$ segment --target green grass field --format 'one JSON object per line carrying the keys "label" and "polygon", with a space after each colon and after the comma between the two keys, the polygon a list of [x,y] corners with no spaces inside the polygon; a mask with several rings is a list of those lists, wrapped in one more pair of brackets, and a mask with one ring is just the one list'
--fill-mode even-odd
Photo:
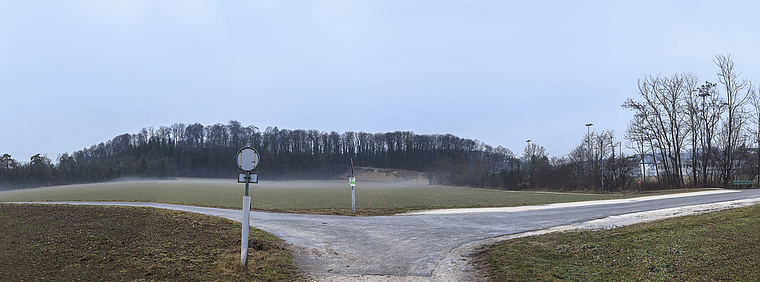
{"label": "green grass field", "polygon": [[[368,215],[389,214],[413,210],[462,207],[480,207],[511,206],[619,198],[641,196],[643,194],[607,194],[553,193],[525,191],[517,192],[486,189],[429,185],[421,185],[405,182],[359,181],[356,188],[356,205],[358,214]],[[188,205],[231,208],[241,208],[245,185],[232,180],[214,179],[178,179],[180,180],[115,182],[91,184],[60,186],[6,191],[0,192],[0,202],[61,201],[123,201],[172,203]],[[252,198],[252,209],[274,211],[343,214],[350,213],[351,204],[350,187],[347,181],[262,181],[258,184],[250,184],[249,194]]]}
{"label": "green grass field", "polygon": [[760,204],[745,208],[734,209],[700,215],[675,218],[601,231],[578,231],[555,233],[505,241],[491,247],[479,256],[493,281],[758,281],[760,275]]}

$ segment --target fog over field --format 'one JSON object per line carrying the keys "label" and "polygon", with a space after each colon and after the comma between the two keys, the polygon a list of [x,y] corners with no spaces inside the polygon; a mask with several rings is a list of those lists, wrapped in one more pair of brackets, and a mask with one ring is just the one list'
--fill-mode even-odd
{"label": "fog over field", "polygon": [[[7,191],[0,191],[0,201],[113,201],[158,202],[240,209],[245,184],[240,184],[234,179],[210,179],[180,178],[176,180],[151,180],[114,182],[46,187]],[[602,199],[616,199],[626,197],[622,194],[609,194],[605,195],[569,193],[517,192],[485,189],[418,184],[407,181],[364,181],[359,177],[356,184],[356,209],[390,209],[413,210],[435,208],[507,206]],[[294,181],[261,181],[257,184],[249,184],[249,192],[253,209],[284,211],[311,209],[324,210],[336,209],[351,210],[350,187],[347,180],[296,180]]]}

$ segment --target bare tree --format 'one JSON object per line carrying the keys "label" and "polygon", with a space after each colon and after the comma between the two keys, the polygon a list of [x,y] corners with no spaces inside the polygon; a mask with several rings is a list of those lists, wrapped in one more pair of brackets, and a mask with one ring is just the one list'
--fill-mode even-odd
{"label": "bare tree", "polygon": [[643,122],[642,117],[634,116],[634,118],[628,126],[624,135],[624,138],[630,142],[626,146],[635,152],[641,164],[641,169],[642,181],[646,183],[646,160],[652,151],[651,147],[649,146],[651,138],[647,135],[647,131],[643,127]]}
{"label": "bare tree", "polygon": [[729,183],[732,179],[737,166],[737,162],[741,153],[739,150],[739,144],[743,143],[742,132],[744,126],[746,122],[744,107],[750,99],[751,85],[747,80],[739,79],[740,74],[734,70],[734,63],[729,56],[718,55],[713,62],[721,69],[718,73],[718,82],[722,85],[725,92],[726,110],[726,114],[721,131],[720,140],[722,149],[720,173],[720,176],[723,187],[729,187]]}
{"label": "bare tree", "polygon": [[[589,132],[585,135],[582,141],[568,156],[568,163],[572,165],[572,170],[570,174],[577,183],[579,185],[585,186],[589,189],[599,189],[604,192],[604,187],[610,185],[609,181],[613,179],[617,180],[609,167],[605,167],[610,160],[609,158],[612,154],[613,146],[618,146],[618,142],[614,140],[614,132],[606,130],[601,133]],[[605,175],[608,179],[605,186]]]}
{"label": "bare tree", "polygon": [[703,100],[704,96],[702,96],[704,92],[698,88],[686,93],[684,100],[684,105],[685,121],[688,127],[688,138],[691,148],[691,152],[689,156],[691,171],[691,183],[695,188],[698,184],[698,175],[699,161],[698,154],[700,151],[700,139],[702,138],[703,128],[704,124],[702,120],[702,111],[704,104]]}
{"label": "bare tree", "polygon": [[528,183],[530,188],[536,188],[540,183],[541,178],[540,175],[545,164],[548,164],[548,156],[544,147],[539,145],[535,143],[528,142],[524,150],[523,157],[524,162],[527,164],[526,171],[527,169],[527,177]]}
{"label": "bare tree", "polygon": [[[596,136],[595,161],[600,181],[601,188],[603,194],[605,190],[605,179],[607,174],[609,174],[609,165],[605,163],[607,163],[608,156],[614,148],[612,146],[614,143],[614,132],[607,130]],[[609,185],[609,178],[606,184]]]}
{"label": "bare tree", "polygon": [[158,130],[155,133],[158,138],[163,142],[167,142],[170,141],[171,137],[171,128],[166,126],[160,126]]}
{"label": "bare tree", "polygon": [[242,126],[239,122],[234,120],[230,120],[227,126],[227,130],[229,134],[228,146],[233,148],[237,148],[241,147],[245,143],[243,140],[243,131]]}
{"label": "bare tree", "polygon": [[754,174],[760,184],[760,88],[756,89],[750,88],[750,110],[749,119],[751,126],[747,128],[756,144],[757,165],[756,169]]}
{"label": "bare tree", "polygon": [[203,147],[205,134],[204,133],[204,126],[197,122],[194,124],[188,125],[184,131],[185,141],[186,144],[191,147]]}
{"label": "bare tree", "polygon": [[639,93],[644,101],[639,102],[629,98],[623,106],[634,111],[634,115],[643,123],[640,129],[645,130],[647,136],[651,137],[651,148],[658,154],[654,159],[656,163],[659,157],[668,184],[673,187],[678,188],[684,185],[682,170],[682,162],[681,155],[688,132],[688,124],[684,121],[686,116],[684,112],[684,99],[696,87],[696,80],[693,75],[683,74],[677,74],[669,78],[649,76],[643,80],[639,80]]}
{"label": "bare tree", "polygon": [[714,174],[715,168],[715,161],[716,149],[713,145],[717,132],[717,128],[725,111],[727,104],[717,91],[717,83],[707,82],[696,89],[701,100],[701,105],[700,109],[701,117],[701,129],[699,139],[700,144],[699,159],[702,178],[701,181],[702,187],[706,187],[710,181],[709,177]]}
{"label": "bare tree", "polygon": [[175,144],[179,143],[180,141],[184,139],[184,136],[186,127],[184,124],[180,123],[176,123],[170,126],[172,134],[172,137]]}

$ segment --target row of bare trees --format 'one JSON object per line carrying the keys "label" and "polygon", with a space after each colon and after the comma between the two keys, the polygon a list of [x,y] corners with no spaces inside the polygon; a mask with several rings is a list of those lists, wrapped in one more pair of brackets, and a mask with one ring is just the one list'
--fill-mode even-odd
{"label": "row of bare trees", "polygon": [[574,165],[574,179],[578,187],[583,187],[588,190],[596,190],[605,191],[605,188],[611,189],[620,188],[630,188],[630,181],[636,176],[634,169],[636,165],[633,158],[622,151],[622,142],[617,140],[613,131],[605,130],[600,133],[590,132],[585,135],[581,143],[574,149],[570,153],[567,157],[569,163]]}
{"label": "row of bare trees", "polygon": [[[673,188],[690,187],[731,186],[731,181],[753,179],[757,173],[757,164],[750,156],[759,152],[750,148],[750,141],[760,142],[760,99],[757,91],[748,80],[741,79],[730,56],[719,55],[713,60],[718,69],[716,82],[707,81],[701,84],[697,76],[685,73],[675,74],[669,77],[659,76],[648,76],[638,82],[640,99],[629,99],[622,105],[635,113],[625,133],[625,139],[629,141],[628,146],[638,156],[643,175],[653,175],[660,186]],[[655,171],[647,174],[646,169]]]}

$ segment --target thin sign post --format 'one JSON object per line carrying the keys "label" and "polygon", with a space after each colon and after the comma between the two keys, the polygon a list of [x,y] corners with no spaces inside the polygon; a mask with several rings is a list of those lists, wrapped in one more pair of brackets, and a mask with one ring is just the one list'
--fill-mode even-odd
{"label": "thin sign post", "polygon": [[349,183],[351,187],[351,194],[352,210],[352,214],[356,213],[355,212],[355,188],[356,184],[354,175],[353,160],[352,158],[351,161],[351,171],[352,173],[350,178],[349,179]]}
{"label": "thin sign post", "polygon": [[355,213],[355,179],[356,178],[353,177],[349,178],[349,183],[351,187],[351,193],[352,209],[352,213]]}
{"label": "thin sign post", "polygon": [[[254,183],[258,182],[257,174],[251,172],[258,166],[259,160],[259,153],[253,148],[249,147],[245,147],[238,151],[236,157],[236,161],[240,170],[244,171],[245,187],[245,194],[243,198],[242,218],[241,221],[242,225],[241,240],[241,265],[245,265],[247,259],[250,216],[250,204],[251,200],[249,194],[249,183],[251,183],[251,176],[254,175],[255,179]],[[238,181],[240,181],[240,174],[238,177]]]}
{"label": "thin sign post", "polygon": [[[245,265],[247,260],[248,245],[250,214],[250,204],[251,200],[250,196],[247,195],[243,197],[243,212],[241,221],[242,225],[241,240],[241,265]],[[246,191],[247,189],[248,183],[246,183]]]}

